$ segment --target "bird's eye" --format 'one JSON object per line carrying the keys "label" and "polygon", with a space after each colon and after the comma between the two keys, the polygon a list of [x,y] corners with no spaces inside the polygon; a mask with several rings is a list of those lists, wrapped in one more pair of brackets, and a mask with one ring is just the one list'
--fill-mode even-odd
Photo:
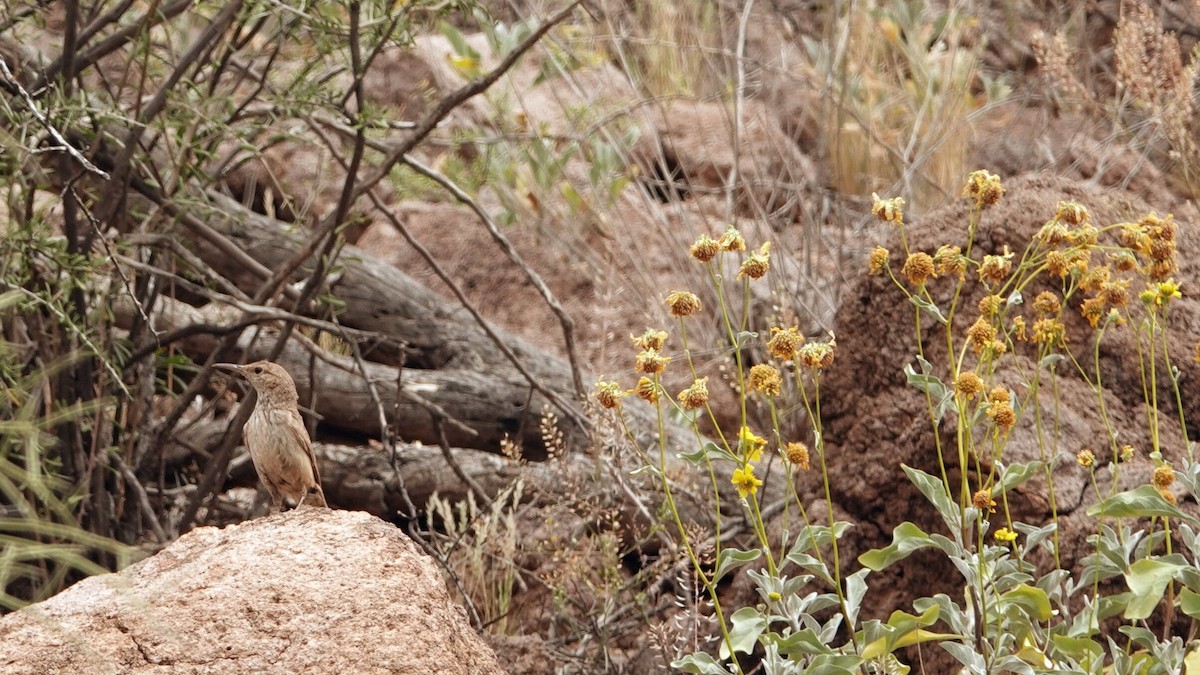
{"label": "bird's eye", "polygon": [[256,366],[253,370],[255,374],[260,374],[262,373],[264,369],[260,366]]}

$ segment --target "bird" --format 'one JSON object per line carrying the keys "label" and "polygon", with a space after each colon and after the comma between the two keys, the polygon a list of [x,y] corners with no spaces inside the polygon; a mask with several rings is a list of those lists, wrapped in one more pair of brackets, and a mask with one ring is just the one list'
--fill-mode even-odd
{"label": "bird", "polygon": [[295,502],[296,508],[307,502],[313,506],[328,507],[310,438],[298,409],[298,395],[294,381],[285,368],[268,360],[242,365],[223,363],[215,364],[214,368],[231,372],[244,378],[254,387],[258,395],[255,407],[243,428],[243,437],[261,483],[269,493],[274,511],[283,511],[285,496]]}

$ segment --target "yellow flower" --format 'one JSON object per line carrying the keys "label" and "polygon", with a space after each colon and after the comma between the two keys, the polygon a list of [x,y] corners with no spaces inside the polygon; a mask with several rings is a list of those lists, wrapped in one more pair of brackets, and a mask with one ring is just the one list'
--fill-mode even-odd
{"label": "yellow flower", "polygon": [[1087,320],[1092,327],[1097,327],[1099,320],[1105,315],[1105,302],[1102,296],[1087,298],[1080,306],[1081,315]]}
{"label": "yellow flower", "polygon": [[1027,340],[1027,325],[1024,317],[1019,315],[1014,317],[1012,321],[1015,339],[1021,341]]}
{"label": "yellow flower", "polygon": [[754,279],[759,279],[764,276],[769,271],[770,246],[770,242],[764,242],[758,251],[750,255],[742,264],[736,278],[740,279],[745,276]]}
{"label": "yellow flower", "polygon": [[640,336],[630,336],[635,346],[642,350],[661,350],[665,344],[668,334],[664,331],[647,328],[645,332]]}
{"label": "yellow flower", "polygon": [[788,461],[804,470],[810,469],[810,457],[809,450],[804,443],[797,442],[787,443],[784,453]]}
{"label": "yellow flower", "polygon": [[598,381],[595,386],[596,391],[595,396],[596,400],[601,407],[608,409],[617,408],[620,404],[620,398],[625,395],[616,382],[606,381]]}
{"label": "yellow flower", "polygon": [[702,310],[702,306],[700,300],[695,294],[685,291],[673,291],[668,294],[665,304],[668,304],[671,315],[675,317],[688,317]]}
{"label": "yellow flower", "polygon": [[637,355],[635,363],[635,371],[648,374],[655,374],[663,372],[666,366],[671,360],[669,357],[664,357],[657,349],[646,349]]}
{"label": "yellow flower", "polygon": [[755,434],[746,426],[742,426],[739,435],[739,449],[746,461],[751,462],[757,461],[761,456],[762,452],[766,445],[766,440]]}
{"label": "yellow flower", "polygon": [[708,402],[708,391],[706,385],[708,377],[704,377],[695,380],[692,385],[678,394],[678,399],[685,409],[691,410],[702,407]]}
{"label": "yellow flower", "polygon": [[652,404],[656,404],[659,399],[659,388],[655,382],[648,377],[642,376],[633,391],[641,398]]}
{"label": "yellow flower", "polygon": [[873,204],[871,209],[872,213],[882,221],[887,222],[903,222],[903,211],[902,209],[905,204],[905,200],[899,197],[888,199],[881,199],[877,194],[872,193]]}
{"label": "yellow flower", "polygon": [[956,393],[961,394],[970,400],[984,389],[984,384],[980,377],[973,371],[961,371],[955,380],[955,387]]}
{"label": "yellow flower", "polygon": [[1160,306],[1164,306],[1169,303],[1171,299],[1181,298],[1180,285],[1173,279],[1169,279],[1158,283],[1155,289],[1156,293],[1154,304]]}
{"label": "yellow flower", "polygon": [[996,328],[985,317],[981,316],[967,329],[967,337],[975,354],[980,354],[985,349],[990,346],[995,339],[996,335]]}
{"label": "yellow flower", "polygon": [[888,268],[889,257],[890,253],[887,249],[880,246],[875,246],[870,255],[868,265],[868,274],[872,276],[880,275]]}
{"label": "yellow flower", "polygon": [[1126,444],[1121,447],[1121,461],[1127,462],[1133,459],[1135,452],[1135,448],[1131,445]]}
{"label": "yellow flower", "polygon": [[962,192],[963,196],[971,198],[981,207],[993,205],[997,203],[1005,192],[999,177],[985,170],[978,170],[969,174]]}
{"label": "yellow flower", "polygon": [[738,230],[731,225],[717,242],[721,250],[729,252],[740,252],[746,250],[746,244],[745,240]]}
{"label": "yellow flower", "polygon": [[768,364],[759,364],[752,367],[749,374],[749,384],[751,389],[760,392],[769,397],[777,396],[781,393],[782,378],[778,370]]}
{"label": "yellow flower", "polygon": [[798,327],[793,326],[786,329],[771,327],[771,337],[767,343],[767,349],[774,357],[782,361],[792,360],[796,357],[798,349],[804,342],[805,338],[799,331]]}
{"label": "yellow flower", "polygon": [[982,489],[974,493],[972,500],[974,506],[981,511],[991,513],[995,512],[996,501],[992,499],[990,490]]}
{"label": "yellow flower", "polygon": [[1174,482],[1175,478],[1174,472],[1172,468],[1169,464],[1163,464],[1156,467],[1152,475],[1152,484],[1161,491],[1167,488]]}
{"label": "yellow flower", "polygon": [[830,342],[812,342],[804,344],[799,350],[798,354],[800,363],[806,367],[814,369],[824,369],[832,365],[835,356],[836,342],[831,336]]}
{"label": "yellow flower", "polygon": [[1007,543],[1011,543],[1017,539],[1018,535],[1017,533],[1012,531],[1007,528],[1000,528],[995,532],[993,536],[996,541]]}
{"label": "yellow flower", "polygon": [[1015,413],[1009,402],[992,402],[987,409],[987,414],[992,420],[996,427],[998,432],[1007,433],[1015,425]]}
{"label": "yellow flower", "polygon": [[906,276],[912,286],[917,287],[923,286],[929,278],[935,276],[935,268],[932,257],[928,254],[923,252],[918,252],[909,255],[901,269],[901,273]]}
{"label": "yellow flower", "polygon": [[690,256],[701,262],[708,262],[715,258],[720,250],[720,246],[718,242],[706,234],[700,236],[690,248]]}
{"label": "yellow flower", "polygon": [[1076,460],[1079,465],[1084,468],[1092,468],[1095,463],[1095,457],[1093,452],[1089,449],[1084,449],[1077,453]]}
{"label": "yellow flower", "polygon": [[737,489],[740,497],[744,498],[748,495],[755,494],[758,487],[764,484],[754,474],[754,467],[747,463],[744,467],[735,469],[732,475],[731,482]]}

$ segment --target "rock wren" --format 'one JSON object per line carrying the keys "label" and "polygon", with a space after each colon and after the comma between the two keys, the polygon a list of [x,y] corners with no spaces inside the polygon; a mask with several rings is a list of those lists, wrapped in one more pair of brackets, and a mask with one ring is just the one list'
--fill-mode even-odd
{"label": "rock wren", "polygon": [[307,503],[323,507],[327,506],[314,453],[309,436],[297,408],[298,394],[293,380],[285,368],[265,360],[245,365],[215,364],[214,367],[235,373],[245,378],[256,389],[258,396],[256,406],[243,428],[244,442],[248,449],[260,480],[270,495],[274,511],[282,510],[285,496],[295,501],[297,507],[305,503],[311,489],[315,493]]}

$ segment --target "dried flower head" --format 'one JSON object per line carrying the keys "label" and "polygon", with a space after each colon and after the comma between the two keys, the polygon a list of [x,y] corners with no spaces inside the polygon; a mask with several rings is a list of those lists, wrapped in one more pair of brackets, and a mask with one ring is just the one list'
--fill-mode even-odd
{"label": "dried flower head", "polygon": [[965,273],[968,259],[962,255],[960,246],[942,245],[937,250],[933,256],[936,276],[957,276],[961,279]]}
{"label": "dried flower head", "polygon": [[758,487],[762,485],[762,481],[754,475],[754,467],[749,463],[744,466],[734,470],[731,478],[731,482],[736,488],[741,499],[756,493]]}
{"label": "dried flower head", "polygon": [[720,250],[719,242],[706,234],[702,234],[690,247],[690,256],[701,262],[708,262],[714,259]]}
{"label": "dried flower head", "polygon": [[1082,204],[1073,200],[1067,200],[1058,202],[1055,219],[1059,220],[1074,226],[1080,225],[1090,220],[1090,214],[1086,207]]}
{"label": "dried flower head", "polygon": [[912,286],[919,288],[925,284],[928,278],[935,276],[935,268],[932,258],[929,254],[922,252],[917,252],[909,255],[904,264],[901,270],[902,274],[906,276]]}
{"label": "dried flower head", "polygon": [[1148,254],[1150,249],[1151,241],[1149,234],[1146,228],[1139,224],[1133,223],[1125,223],[1121,225],[1118,236],[1119,241],[1124,247],[1142,254]]}
{"label": "dried flower head", "polygon": [[968,329],[966,334],[973,351],[976,354],[981,354],[985,349],[989,347],[996,336],[996,327],[986,318],[981,315]]}
{"label": "dried flower head", "polygon": [[1093,328],[1097,327],[1100,319],[1104,317],[1106,306],[1104,298],[1101,296],[1089,297],[1081,304],[1080,309],[1081,314]]}
{"label": "dried flower head", "polygon": [[887,269],[890,255],[887,249],[877,245],[871,252],[868,263],[868,274],[872,276],[881,275]]}
{"label": "dried flower head", "polygon": [[978,394],[984,390],[984,384],[981,378],[973,371],[962,371],[955,379],[955,389],[956,393],[964,396],[968,399],[972,399]]}
{"label": "dried flower head", "polygon": [[743,425],[740,429],[739,434],[739,450],[743,458],[748,462],[757,462],[766,446],[766,439],[753,433],[749,427]]}
{"label": "dried flower head", "polygon": [[1048,273],[1055,277],[1064,278],[1070,273],[1070,259],[1063,251],[1053,250],[1047,253],[1046,258],[1046,266]]}
{"label": "dried flower head", "polygon": [[1009,403],[1011,400],[1011,394],[1007,388],[1000,386],[996,386],[988,392],[988,401],[991,403]]}
{"label": "dried flower head", "polygon": [[985,255],[978,269],[979,278],[986,283],[993,285],[998,284],[1006,278],[1011,270],[1013,253],[1006,250],[1002,255]]}
{"label": "dried flower head", "polygon": [[1118,271],[1127,272],[1137,269],[1137,259],[1133,254],[1127,251],[1120,251],[1112,255],[1113,265]]}
{"label": "dried flower head", "polygon": [[1176,505],[1178,500],[1175,494],[1168,489],[1164,488],[1159,488],[1157,491],[1163,499],[1167,502],[1172,505]]}
{"label": "dried flower head", "polygon": [[1069,233],[1067,226],[1057,219],[1052,219],[1044,224],[1035,237],[1045,243],[1051,246],[1057,246],[1068,240]]}
{"label": "dried flower head", "polygon": [[1101,295],[1108,304],[1118,308],[1122,308],[1127,306],[1130,298],[1129,288],[1130,284],[1130,279],[1120,279],[1108,282],[1100,290]]}
{"label": "dried flower head", "polygon": [[1131,445],[1127,444],[1120,447],[1120,457],[1121,461],[1126,462],[1132,460],[1136,453],[1135,448]]}
{"label": "dried flower head", "polygon": [[662,372],[671,359],[662,355],[657,349],[646,349],[638,354],[635,361],[635,371],[648,374],[657,374]]}
{"label": "dried flower head", "polygon": [[739,231],[731,225],[721,237],[718,241],[720,249],[727,252],[742,252],[746,250],[746,244],[745,240]]}
{"label": "dried flower head", "polygon": [[1028,339],[1026,322],[1023,316],[1018,315],[1012,318],[1013,336],[1017,341],[1024,341]]}
{"label": "dried flower head", "polygon": [[1043,318],[1037,320],[1033,325],[1032,341],[1036,344],[1050,346],[1063,346],[1066,342],[1066,335],[1065,326],[1058,320],[1054,318]]}
{"label": "dried flower head", "polygon": [[673,291],[668,294],[666,299],[671,315],[675,317],[688,317],[702,310],[702,306],[698,297],[693,293],[685,291]]}
{"label": "dried flower head", "polygon": [[704,377],[695,380],[692,385],[682,391],[678,395],[678,399],[685,409],[691,410],[703,407],[707,403],[709,395],[706,384],[708,377]]}
{"label": "dried flower head", "polygon": [[1057,295],[1051,291],[1043,291],[1036,296],[1033,302],[1033,309],[1039,314],[1045,316],[1050,316],[1057,315],[1061,310],[1061,303]]}
{"label": "dried flower head", "polygon": [[1006,433],[1011,430],[1015,423],[1015,413],[1009,402],[992,402],[987,409],[987,414],[1000,433]]}
{"label": "dried flower head", "polygon": [[988,513],[995,513],[996,502],[991,495],[991,491],[986,489],[980,489],[973,494],[972,499],[973,506],[983,512]]}
{"label": "dried flower head", "polygon": [[1095,464],[1095,457],[1093,452],[1089,449],[1084,448],[1076,454],[1076,460],[1079,465],[1084,468],[1092,468]]}
{"label": "dried flower head", "polygon": [[993,535],[994,539],[997,541],[1005,543],[1010,543],[1014,541],[1018,538],[1018,534],[1005,527],[997,530]]}
{"label": "dried flower head", "polygon": [[598,381],[595,386],[595,399],[600,406],[607,409],[613,409],[619,407],[621,398],[626,394],[616,382],[608,381]]}
{"label": "dried flower head", "polygon": [[988,317],[995,317],[1004,306],[1004,300],[1000,295],[992,294],[983,297],[979,303],[978,308],[981,315]]}
{"label": "dried flower head", "polygon": [[636,395],[650,403],[655,404],[659,401],[659,387],[653,380],[646,376],[642,376],[633,390]]}
{"label": "dried flower head", "polygon": [[999,177],[985,170],[978,170],[969,174],[962,192],[963,196],[973,199],[977,206],[983,207],[996,204],[1004,194],[1005,190],[1002,185]]}
{"label": "dried flower head", "polygon": [[1080,289],[1089,293],[1098,293],[1103,287],[1111,279],[1111,269],[1106,265],[1102,265],[1091,269],[1081,276],[1079,284]]}
{"label": "dried flower head", "polygon": [[767,343],[767,349],[774,357],[782,361],[793,360],[796,356],[799,348],[804,342],[805,338],[799,331],[798,327],[793,326],[786,329],[771,327],[771,337]]}
{"label": "dried flower head", "polygon": [[808,447],[804,443],[796,442],[787,443],[784,453],[788,461],[804,470],[810,469],[810,455]]}
{"label": "dried flower head", "polygon": [[829,367],[834,361],[836,346],[836,341],[832,338],[827,342],[810,342],[803,345],[798,352],[798,357],[801,364],[812,369],[824,369]]}
{"label": "dried flower head", "polygon": [[1175,480],[1175,474],[1172,468],[1169,464],[1161,464],[1155,468],[1150,482],[1157,488],[1162,490],[1170,486]]}
{"label": "dried flower head", "polygon": [[872,214],[885,222],[895,222],[899,223],[903,221],[903,207],[905,204],[905,200],[899,197],[888,199],[882,199],[876,194],[872,192],[872,198],[873,202],[871,210]]}
{"label": "dried flower head", "polygon": [[769,397],[774,397],[780,395],[782,384],[782,378],[779,371],[769,364],[759,364],[752,367],[749,374],[749,383],[751,390],[759,392]]}
{"label": "dried flower head", "polygon": [[632,341],[636,347],[642,350],[662,350],[669,333],[664,331],[647,328],[645,332],[640,336],[631,336]]}
{"label": "dried flower head", "polygon": [[752,279],[759,279],[764,276],[769,271],[770,246],[771,242],[764,242],[758,251],[750,255],[742,264],[736,278],[748,277]]}

